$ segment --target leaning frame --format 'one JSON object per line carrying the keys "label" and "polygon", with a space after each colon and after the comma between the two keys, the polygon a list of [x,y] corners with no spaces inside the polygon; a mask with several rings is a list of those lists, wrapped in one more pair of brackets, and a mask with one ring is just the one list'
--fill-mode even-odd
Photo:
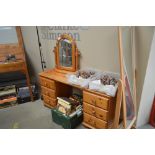
{"label": "leaning frame", "polygon": [[[123,128],[132,128],[136,120],[136,64],[135,47],[135,35],[134,37],[135,32],[135,28],[133,26],[132,29],[131,35],[132,37],[132,57],[133,61],[132,66],[133,78],[132,76],[133,80],[133,102],[135,115],[134,116],[130,123],[127,123],[126,118],[127,109],[126,108],[126,104],[125,87],[125,69],[124,71],[125,66],[125,62],[122,60],[124,59],[123,56],[123,51],[122,38],[122,34],[121,27],[118,27],[118,34],[119,50],[119,54],[120,68],[120,72],[122,83],[122,102],[123,118],[123,122],[121,124],[117,124],[116,127],[117,128],[122,128],[123,125]],[[118,106],[121,106],[121,104],[117,105],[116,104],[116,108]],[[116,115],[119,116],[120,116],[120,114]],[[120,110],[120,107],[119,108]]]}

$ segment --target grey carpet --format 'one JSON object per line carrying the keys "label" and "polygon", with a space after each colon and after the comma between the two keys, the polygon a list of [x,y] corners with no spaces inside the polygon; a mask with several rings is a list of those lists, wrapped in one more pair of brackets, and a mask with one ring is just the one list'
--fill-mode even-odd
{"label": "grey carpet", "polygon": [[[56,124],[52,121],[51,110],[48,108],[44,107],[42,101],[40,100],[38,100],[34,102],[30,102],[18,105],[15,106],[2,109],[0,109],[0,129],[11,129],[15,128],[24,129],[62,129],[62,127]],[[81,125],[80,125],[76,128],[79,129],[83,129],[85,128]]]}

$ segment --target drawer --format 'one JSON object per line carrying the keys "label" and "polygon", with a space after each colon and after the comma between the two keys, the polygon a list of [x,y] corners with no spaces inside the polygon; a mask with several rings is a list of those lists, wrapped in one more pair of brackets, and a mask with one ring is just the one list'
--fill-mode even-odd
{"label": "drawer", "polygon": [[93,116],[96,116],[96,111],[95,107],[91,105],[86,103],[87,102],[83,102],[83,111]]}
{"label": "drawer", "polygon": [[83,101],[95,106],[96,106],[103,109],[108,110],[109,104],[109,99],[107,98],[105,98],[101,96],[97,95],[87,92],[84,91],[83,96]]}
{"label": "drawer", "polygon": [[96,119],[96,128],[101,129],[109,128],[108,127],[108,123],[99,119]]}
{"label": "drawer", "polygon": [[55,90],[55,81],[44,78],[40,78],[40,84],[45,87]]}
{"label": "drawer", "polygon": [[51,98],[45,95],[43,95],[43,99],[46,105],[47,104],[51,106],[54,107],[56,106],[56,99]]}
{"label": "drawer", "polygon": [[88,114],[84,112],[84,118],[83,118],[85,123],[86,123],[92,126],[93,127],[101,129],[104,129],[108,127],[108,123],[99,119],[95,118],[95,117]]}
{"label": "drawer", "polygon": [[83,108],[84,112],[85,112],[102,120],[107,121],[108,119],[108,112],[99,108],[96,107],[92,105],[88,104],[85,102],[83,104]]}
{"label": "drawer", "polygon": [[88,114],[84,112],[84,114],[83,121],[88,124],[96,128],[96,118],[90,115],[88,115]]}
{"label": "drawer", "polygon": [[56,94],[54,90],[47,88],[42,86],[41,88],[42,92],[42,95],[45,95],[50,97],[56,99]]}
{"label": "drawer", "polygon": [[107,121],[108,121],[108,111],[103,110],[99,108],[96,108],[96,117],[102,120]]}

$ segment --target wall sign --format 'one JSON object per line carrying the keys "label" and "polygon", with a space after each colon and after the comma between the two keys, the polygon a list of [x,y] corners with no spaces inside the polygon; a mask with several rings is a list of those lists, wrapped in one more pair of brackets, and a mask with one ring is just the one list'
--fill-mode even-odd
{"label": "wall sign", "polygon": [[85,31],[89,29],[89,27],[87,26],[51,26],[47,27],[47,28],[45,32],[42,28],[42,33],[41,35],[42,39],[53,40],[57,40],[57,39],[60,35],[64,33],[64,31],[77,41],[80,41],[81,40],[79,31]]}

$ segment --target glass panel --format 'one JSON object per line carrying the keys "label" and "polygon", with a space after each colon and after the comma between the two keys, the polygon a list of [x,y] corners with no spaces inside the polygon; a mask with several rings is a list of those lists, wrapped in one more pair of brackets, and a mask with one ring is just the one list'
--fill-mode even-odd
{"label": "glass panel", "polygon": [[18,39],[16,31],[16,27],[10,26],[0,26],[0,44],[18,44]]}
{"label": "glass panel", "polygon": [[66,39],[62,39],[61,41],[60,39],[59,48],[59,55],[60,65],[63,67],[72,67],[72,45],[70,41]]}
{"label": "glass panel", "polygon": [[128,126],[134,117],[135,115],[134,105],[133,98],[133,62],[134,64],[132,57],[132,41],[131,43],[132,39],[131,30],[133,28],[129,27],[122,27],[122,36],[123,52],[124,65],[125,81],[125,91],[126,99],[127,115],[127,126]]}

